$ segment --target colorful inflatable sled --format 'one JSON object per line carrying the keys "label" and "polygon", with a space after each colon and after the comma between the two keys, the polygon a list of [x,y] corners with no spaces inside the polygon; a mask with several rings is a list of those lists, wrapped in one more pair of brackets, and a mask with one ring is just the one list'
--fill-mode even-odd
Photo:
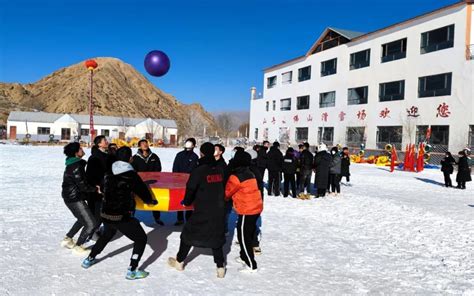
{"label": "colorful inflatable sled", "polygon": [[186,184],[190,174],[179,173],[157,172],[140,172],[139,175],[148,186],[153,196],[158,202],[158,204],[154,206],[144,204],[140,198],[135,198],[136,204],[136,209],[148,211],[159,211],[168,212],[177,211],[192,210],[194,207],[184,207],[180,204],[185,195]]}

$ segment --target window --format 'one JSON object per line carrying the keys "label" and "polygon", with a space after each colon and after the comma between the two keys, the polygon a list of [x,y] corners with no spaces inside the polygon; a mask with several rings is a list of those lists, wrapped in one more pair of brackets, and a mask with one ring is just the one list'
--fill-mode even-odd
{"label": "window", "polygon": [[305,81],[311,79],[311,66],[306,66],[308,67],[300,68],[298,71],[298,81],[300,82]]}
{"label": "window", "polygon": [[440,146],[438,145],[448,146],[449,144],[449,126],[445,125],[443,126],[431,126],[431,132],[430,143],[436,145]]}
{"label": "window", "polygon": [[350,70],[359,69],[359,68],[368,67],[370,64],[370,49],[369,49],[358,52],[350,54]]}
{"label": "window", "polygon": [[62,128],[61,131],[61,140],[70,140],[71,134],[71,129],[69,128]]}
{"label": "window", "polygon": [[330,107],[334,107],[335,105],[336,94],[335,91],[330,92],[322,93],[320,95],[319,107],[321,108]]}
{"label": "window", "polygon": [[265,128],[263,134],[263,138],[264,140],[268,140],[269,129],[267,128]]}
{"label": "window", "polygon": [[450,48],[454,46],[454,24],[449,26],[426,32],[421,34],[421,54],[424,54],[444,49]]}
{"label": "window", "polygon": [[425,97],[434,97],[438,96],[451,95],[452,73],[446,73],[442,74],[435,75],[422,77],[419,78],[419,86],[418,95],[420,98]]}
{"label": "window", "polygon": [[381,62],[383,63],[396,60],[405,58],[406,56],[407,44],[407,39],[405,38],[400,40],[399,40],[388,43],[382,45],[382,53]]}
{"label": "window", "polygon": [[104,135],[105,137],[109,137],[110,133],[111,132],[107,129],[102,129],[101,131],[101,135]]}
{"label": "window", "polygon": [[38,127],[37,130],[37,134],[40,135],[49,135],[50,133],[50,128],[48,127]]}
{"label": "window", "polygon": [[336,74],[337,70],[337,58],[335,58],[333,59],[321,62],[321,77],[331,75]]}
{"label": "window", "polygon": [[470,128],[469,132],[468,143],[469,147],[471,147],[471,151],[473,147],[474,149],[474,125],[471,125]]}
{"label": "window", "polygon": [[426,137],[428,128],[430,126],[426,125],[418,125],[416,129],[416,144],[418,144],[426,141]]}
{"label": "window", "polygon": [[288,71],[290,72],[286,72],[282,74],[282,84],[291,84],[292,82],[292,71]]}
{"label": "window", "polygon": [[277,110],[276,109],[276,100],[273,100],[272,103],[273,111]]}
{"label": "window", "polygon": [[403,128],[402,126],[380,126],[378,127],[377,136],[377,148],[380,149],[385,149],[386,144],[390,144],[395,145],[396,149],[401,149],[402,138]]}
{"label": "window", "polygon": [[308,128],[306,127],[304,128],[296,128],[296,133],[295,138],[296,142],[301,142],[308,141]]}
{"label": "window", "polygon": [[280,127],[279,130],[279,142],[282,143],[288,143],[289,141],[289,129],[286,127]]}
{"label": "window", "polygon": [[368,86],[366,86],[362,87],[352,88],[348,89],[348,105],[350,105],[367,104],[368,100]]}
{"label": "window", "polygon": [[299,96],[301,97],[297,97],[297,110],[302,110],[309,109],[309,102],[310,96]]}
{"label": "window", "polygon": [[271,102],[267,101],[266,104],[266,111],[269,111],[269,103]]}
{"label": "window", "polygon": [[271,76],[273,77],[268,77],[267,80],[267,88],[274,88],[272,87],[276,86],[277,76]]}
{"label": "window", "polygon": [[88,136],[89,134],[89,129],[81,129],[80,132],[80,136]]}
{"label": "window", "polygon": [[281,99],[280,102],[280,110],[283,111],[287,111],[291,110],[291,98],[284,98],[286,99]]}
{"label": "window", "polygon": [[324,143],[327,145],[331,145],[333,144],[334,132],[334,128],[332,127],[319,127],[318,130],[318,142],[320,143]]}
{"label": "window", "polygon": [[254,139],[257,140],[258,140],[258,130],[259,132],[258,128],[255,128],[254,135]]}
{"label": "window", "polygon": [[349,127],[347,128],[346,139],[346,145],[352,147],[359,147],[361,143],[362,143],[366,142],[364,141],[365,127]]}
{"label": "window", "polygon": [[403,100],[404,98],[405,82],[406,81],[402,80],[401,81],[397,81],[384,83],[381,83],[379,89],[379,101],[382,102],[388,101]]}

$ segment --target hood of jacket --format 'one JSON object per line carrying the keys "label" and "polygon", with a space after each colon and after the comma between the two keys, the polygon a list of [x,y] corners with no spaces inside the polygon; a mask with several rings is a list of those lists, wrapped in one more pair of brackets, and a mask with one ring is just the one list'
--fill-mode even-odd
{"label": "hood of jacket", "polygon": [[112,171],[113,175],[117,175],[131,171],[135,171],[134,170],[131,164],[127,162],[121,161],[117,161],[112,164]]}

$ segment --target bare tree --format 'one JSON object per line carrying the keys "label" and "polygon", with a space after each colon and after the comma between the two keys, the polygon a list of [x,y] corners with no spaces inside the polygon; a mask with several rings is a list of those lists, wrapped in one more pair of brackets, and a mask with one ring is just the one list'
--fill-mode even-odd
{"label": "bare tree", "polygon": [[401,122],[403,127],[403,133],[405,136],[404,142],[407,144],[411,144],[416,142],[415,136],[416,136],[417,117],[408,116],[403,112],[401,112],[400,115]]}
{"label": "bare tree", "polygon": [[147,118],[146,129],[147,134],[152,136],[151,140],[154,141],[155,139],[155,135],[158,133],[159,129],[159,125],[153,120],[149,118],[148,120]]}
{"label": "bare tree", "polygon": [[209,128],[207,124],[206,124],[202,114],[195,110],[191,110],[187,119],[187,124],[186,129],[183,134],[186,136],[199,137],[204,135],[204,130]]}
{"label": "bare tree", "polygon": [[216,120],[222,132],[223,137],[226,138],[226,144],[228,147],[229,142],[229,138],[231,134],[234,130],[234,120],[231,114],[227,113],[223,113],[219,115],[218,115]]}
{"label": "bare tree", "polygon": [[238,128],[239,134],[243,137],[248,137],[249,129],[249,124],[248,122],[246,123],[241,124]]}
{"label": "bare tree", "polygon": [[125,136],[129,130],[131,125],[131,123],[130,119],[122,114],[119,118],[119,120],[118,124],[120,127],[120,131],[124,133],[124,138]]}

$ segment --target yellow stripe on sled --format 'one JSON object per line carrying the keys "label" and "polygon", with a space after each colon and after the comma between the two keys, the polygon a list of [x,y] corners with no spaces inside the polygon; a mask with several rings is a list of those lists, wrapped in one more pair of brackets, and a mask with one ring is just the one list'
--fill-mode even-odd
{"label": "yellow stripe on sled", "polygon": [[140,210],[153,211],[168,211],[169,209],[169,204],[170,196],[169,189],[154,188],[153,187],[151,191],[153,196],[158,202],[158,204],[154,206],[149,205],[142,203],[144,202],[140,199],[141,198],[135,197],[136,205],[136,209]]}

